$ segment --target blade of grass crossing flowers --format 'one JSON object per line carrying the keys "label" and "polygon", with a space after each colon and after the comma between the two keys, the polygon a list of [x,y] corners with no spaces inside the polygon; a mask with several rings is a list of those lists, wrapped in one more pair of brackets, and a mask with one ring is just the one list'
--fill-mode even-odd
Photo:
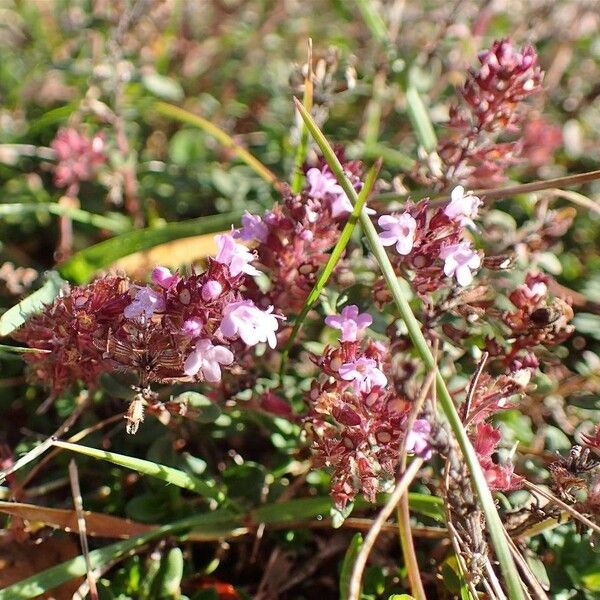
{"label": "blade of grass crossing flowers", "polygon": [[[295,157],[294,170],[291,187],[293,193],[296,194],[301,191],[304,180],[304,176],[302,172],[302,166],[306,158],[308,147],[308,142],[309,132],[302,119],[300,123],[299,140]],[[304,82],[303,105],[310,114],[313,103],[313,66],[312,43],[312,38],[308,39],[308,47],[307,70]]]}
{"label": "blade of grass crossing flowers", "polygon": [[282,360],[280,370],[280,376],[283,376],[289,352],[301,327],[305,320],[308,313],[314,304],[318,299],[324,287],[328,281],[335,267],[339,261],[347,245],[357,223],[361,212],[368,197],[373,188],[378,173],[382,163],[379,160],[370,170],[352,211],[331,254],[316,283],[307,298],[301,311],[296,320],[293,328],[282,354]]}
{"label": "blade of grass crossing flowers", "polygon": [[67,442],[53,441],[54,446],[125,467],[156,478],[181,488],[186,489],[220,502],[224,500],[224,494],[212,484],[212,485],[178,469],[141,459]]}
{"label": "blade of grass crossing flowers", "polygon": [[[400,286],[399,279],[394,270],[372,222],[363,210],[360,215],[360,223],[369,243],[370,248],[380,267],[413,343],[426,368],[436,372],[436,384],[440,403],[450,426],[458,442],[470,472],[472,481],[483,510],[494,549],[504,577],[510,600],[524,600],[525,598],[520,578],[509,548],[504,537],[503,526],[495,506],[493,498],[474,450],[460,419],[444,380],[437,369],[433,355],[421,330],[420,324],[414,315],[409,303]],[[358,199],[356,192],[344,173],[343,168],[328,142],[316,124],[300,103],[295,102],[311,134],[320,148],[329,166],[350,200],[355,204]]]}
{"label": "blade of grass crossing flowers", "polygon": [[279,186],[279,182],[275,174],[272,172],[245,148],[236,142],[230,135],[208,120],[200,116],[179,107],[161,101],[154,103],[154,108],[161,114],[181,122],[185,123],[198,127],[215,138],[224,146],[231,149],[237,157],[245,163],[261,177],[276,188]]}

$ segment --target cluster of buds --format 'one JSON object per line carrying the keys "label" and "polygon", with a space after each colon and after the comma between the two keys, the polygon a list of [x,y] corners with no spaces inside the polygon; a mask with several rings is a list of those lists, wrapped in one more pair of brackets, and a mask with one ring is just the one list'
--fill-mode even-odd
{"label": "cluster of buds", "polygon": [[540,273],[529,273],[526,277],[524,284],[520,285],[508,296],[515,307],[515,311],[502,313],[502,321],[509,330],[509,336],[512,340],[511,349],[505,361],[514,370],[519,369],[524,361],[536,361],[535,357],[531,354],[530,349],[540,345],[551,346],[564,342],[572,333],[575,327],[569,323],[574,315],[572,307],[564,300],[560,298],[550,298],[548,292],[548,277]]}
{"label": "cluster of buds", "polygon": [[[255,243],[258,261],[270,275],[271,285],[265,301],[275,305],[284,312],[299,312],[314,285],[319,271],[329,258],[328,252],[336,243],[345,220],[352,209],[352,205],[330,170],[324,164],[308,169],[306,176],[307,187],[298,195],[285,190],[282,202],[277,204],[261,218],[247,213],[242,219],[243,226],[237,235],[242,241]],[[356,162],[345,162],[345,171],[356,186],[360,185],[360,164]]]}
{"label": "cluster of buds", "polygon": [[153,395],[147,391],[151,383],[165,383],[177,381],[220,383],[222,367],[229,368],[244,349],[264,342],[274,349],[280,317],[274,314],[272,305],[263,311],[244,295],[243,289],[249,277],[260,274],[251,264],[255,257],[246,247],[236,242],[232,234],[217,236],[218,254],[209,260],[207,270],[200,274],[180,275],[162,267],[154,268],[151,285],[136,284],[123,277],[103,277],[88,285],[66,289],[53,303],[31,319],[14,334],[14,338],[41,352],[25,355],[37,380],[46,384],[55,396],[75,381],[81,380],[93,388],[100,374],[117,370],[126,370],[137,374],[140,388],[148,399]]}
{"label": "cluster of buds", "polygon": [[316,464],[332,468],[332,497],[337,507],[343,509],[360,491],[367,500],[374,501],[376,493],[382,490],[386,483],[394,480],[398,464],[400,447],[403,441],[408,452],[427,458],[432,454],[429,442],[431,426],[426,419],[417,419],[410,431],[406,431],[409,404],[401,400],[389,385],[386,370],[387,347],[371,340],[360,341],[372,320],[371,316],[352,305],[344,308],[341,314],[327,317],[326,324],[341,331],[339,346],[325,348],[323,355],[314,359],[323,374],[313,382],[308,397],[310,410],[305,420],[305,425],[312,443]]}
{"label": "cluster of buds", "polygon": [[592,456],[592,450],[598,451],[600,447],[600,426],[597,426],[594,433],[588,436],[582,436],[585,447],[574,445],[567,456],[559,458],[549,465],[554,490],[564,502],[571,504],[577,511],[591,516],[596,522],[600,522],[600,460]]}
{"label": "cluster of buds", "polygon": [[[395,268],[411,270],[414,274],[411,281],[417,293],[423,297],[455,280],[457,285],[461,287],[469,286],[473,280],[473,273],[482,266],[482,256],[465,236],[465,228],[475,228],[473,220],[477,215],[481,201],[478,197],[466,192],[462,186],[458,186],[452,191],[450,202],[434,211],[430,211],[428,200],[423,200],[416,204],[409,204],[402,214],[381,215],[377,221],[382,231],[378,236],[384,246],[394,246],[395,252],[392,257]],[[376,286],[376,300],[380,302],[389,301],[381,280]]]}
{"label": "cluster of buds", "polygon": [[80,182],[92,180],[100,166],[106,162],[106,145],[103,133],[96,134],[91,138],[73,128],[64,128],[59,130],[51,144],[52,148],[56,154],[57,162],[54,169],[54,183],[58,188],[68,188],[67,195],[76,196]]}
{"label": "cluster of buds", "polygon": [[443,164],[442,186],[454,182],[491,186],[503,180],[505,168],[518,161],[522,145],[520,141],[498,142],[497,137],[501,132],[516,132],[523,119],[522,103],[528,97],[540,91],[543,75],[537,63],[537,55],[533,47],[527,45],[518,51],[509,39],[493,42],[493,46],[479,54],[480,68],[469,70],[465,84],[460,90],[465,105],[450,107],[449,135],[439,143],[438,152]]}

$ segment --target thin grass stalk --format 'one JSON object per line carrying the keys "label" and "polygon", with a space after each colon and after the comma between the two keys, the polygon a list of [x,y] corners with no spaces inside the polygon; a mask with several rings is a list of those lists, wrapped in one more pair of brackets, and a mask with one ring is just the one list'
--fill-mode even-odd
{"label": "thin grass stalk", "polygon": [[357,223],[359,216],[374,185],[382,163],[378,161],[370,170],[352,211],[329,258],[305,302],[296,320],[282,353],[279,374],[281,380],[284,375],[290,350],[295,342],[296,337],[310,310],[319,297],[324,287],[327,283],[335,267],[339,261],[347,245]]}
{"label": "thin grass stalk", "polygon": [[[421,577],[413,539],[410,517],[408,494],[406,492],[400,499],[397,509],[398,534],[413,597],[417,600],[427,600]],[[406,431],[410,432],[433,384],[434,378],[434,373],[430,372],[424,382],[417,400],[412,407],[409,417],[406,423]],[[399,457],[400,472],[405,471],[407,464],[407,454],[406,449],[407,437],[405,436],[400,446]],[[434,350],[434,354],[437,355],[437,346]]]}
{"label": "thin grass stalk", "polygon": [[[309,133],[303,119],[300,124],[299,141],[296,151],[294,166],[294,170],[291,187],[292,192],[296,194],[301,191],[304,180],[304,176],[302,167],[306,159],[308,148],[308,143]],[[304,83],[303,104],[309,114],[312,110],[313,102],[313,53],[312,38],[308,38],[308,47],[307,70]]]}
{"label": "thin grass stalk", "polygon": [[364,541],[355,561],[350,582],[348,600],[359,600],[361,587],[362,577],[370,552],[380,532],[382,527],[393,512],[399,500],[406,492],[411,483],[417,474],[424,461],[420,458],[416,458],[402,476],[386,503],[375,520]]}
{"label": "thin grass stalk", "polygon": [[[485,515],[491,540],[504,578],[510,600],[525,600],[520,578],[509,547],[504,537],[504,529],[482,469],[442,376],[436,366],[436,362],[420,326],[400,285],[399,278],[396,274],[371,220],[363,210],[360,216],[360,223],[367,238],[371,250],[377,261],[413,343],[426,369],[436,372],[436,384],[439,400],[447,420],[456,438],[468,467],[473,484]],[[295,98],[296,104],[312,135],[319,146],[326,161],[351,202],[355,204],[358,198],[356,192],[346,176],[342,166],[330,145],[314,121]]]}
{"label": "thin grass stalk", "polygon": [[236,142],[230,135],[208,120],[200,116],[178,107],[165,102],[159,101],[152,106],[161,114],[179,121],[196,126],[215,138],[224,146],[231,149],[237,157],[245,163],[267,182],[271,184],[276,188],[279,188],[280,184],[276,175],[271,171],[245,148]]}

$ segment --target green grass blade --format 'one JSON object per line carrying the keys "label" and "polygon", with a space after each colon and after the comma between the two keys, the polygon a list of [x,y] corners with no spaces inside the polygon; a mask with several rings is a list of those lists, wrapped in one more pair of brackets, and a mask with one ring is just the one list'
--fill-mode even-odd
{"label": "green grass blade", "polygon": [[218,215],[202,217],[185,221],[169,223],[163,226],[138,230],[117,236],[89,247],[77,253],[59,268],[60,274],[65,278],[80,284],[85,283],[91,279],[96,272],[109,266],[122,257],[174,240],[189,237],[220,231],[229,228],[232,223],[236,223],[241,218],[241,212],[233,212]]}
{"label": "green grass blade", "polygon": [[[503,526],[484,475],[473,447],[464,428],[444,380],[438,370],[436,362],[407,299],[400,286],[399,279],[395,272],[373,224],[363,210],[360,216],[360,222],[369,243],[370,248],[378,263],[401,316],[407,327],[409,335],[427,370],[436,370],[436,385],[440,404],[461,449],[469,470],[473,484],[485,515],[491,540],[505,580],[510,600],[525,600],[519,575],[504,535]],[[325,137],[311,117],[298,101],[296,104],[311,133],[321,150],[329,166],[351,201],[356,204],[358,197],[352,185],[345,175],[343,168]]]}
{"label": "green grass blade", "polygon": [[[212,513],[197,515],[180,520],[127,540],[115,543],[93,551],[89,553],[89,558],[92,569],[97,569],[138,549],[149,542],[190,529],[200,532],[213,535],[215,539],[226,537],[241,524],[233,517],[224,511],[216,511]],[[74,578],[86,575],[86,563],[85,558],[81,555],[14,584],[0,591],[0,600],[16,600],[34,598]]]}
{"label": "green grass blade", "polygon": [[48,350],[42,350],[34,348],[13,346],[2,344],[0,344],[0,353],[18,354],[33,353],[46,353],[51,352]]}
{"label": "green grass blade", "polygon": [[387,48],[390,42],[386,26],[379,12],[372,3],[371,0],[355,0],[364,21],[374,37],[380,43]]}
{"label": "green grass blade", "polygon": [[426,152],[433,152],[437,147],[437,140],[433,126],[427,110],[417,90],[413,85],[409,85],[406,91],[407,113],[419,142]]}
{"label": "green grass blade", "polygon": [[356,533],[353,537],[346,551],[342,565],[340,576],[340,600],[347,600],[349,594],[351,577],[355,560],[363,543],[363,538],[360,533]]}
{"label": "green grass blade", "polygon": [[47,280],[41,288],[28,296],[16,305],[12,307],[0,317],[0,336],[7,336],[23,324],[31,315],[41,311],[46,304],[50,304],[58,294],[65,282],[55,271],[51,271],[46,274]]}
{"label": "green grass blade", "polygon": [[55,441],[54,446],[68,450],[97,459],[107,461],[161,480],[165,482],[194,492],[202,496],[221,502],[225,499],[224,494],[213,484],[205,482],[178,469],[146,460],[97,449],[67,442]]}
{"label": "green grass blade", "polygon": [[272,172],[246,149],[235,141],[232,137],[217,126],[204,118],[179,107],[163,102],[158,101],[153,105],[156,111],[163,115],[183,123],[189,124],[198,127],[215,138],[224,146],[232,150],[235,155],[257,173],[261,177],[276,188],[280,185],[276,175]]}
{"label": "green grass blade", "polygon": [[100,214],[92,213],[78,208],[65,206],[58,203],[10,203],[6,204],[0,204],[0,217],[45,212],[58,216],[65,216],[75,221],[110,231],[114,233],[124,233],[130,230],[132,226],[129,218],[124,215],[116,213],[112,216],[107,216]]}
{"label": "green grass blade", "polygon": [[296,521],[315,518],[321,515],[328,515],[331,507],[331,499],[327,496],[322,497],[306,498],[295,499],[285,502],[261,506],[252,511],[250,515],[252,522],[257,523],[267,523],[271,524],[289,521]]}
{"label": "green grass blade", "polygon": [[[299,136],[299,142],[296,151],[294,166],[294,171],[291,186],[292,191],[295,195],[301,191],[304,180],[304,175],[302,171],[302,167],[306,159],[308,148],[309,131],[303,121],[301,121]],[[304,84],[303,105],[310,114],[313,104],[313,79],[312,56],[312,38],[308,39],[308,49],[307,72]]]}
{"label": "green grass blade", "polygon": [[310,310],[319,297],[323,289],[340,259],[347,245],[357,223],[362,209],[374,185],[381,163],[379,162],[370,169],[364,185],[359,195],[356,203],[324,268],[313,288],[307,298],[300,313],[296,319],[292,331],[283,351],[280,369],[280,378],[283,376],[289,352],[293,345],[296,337]]}

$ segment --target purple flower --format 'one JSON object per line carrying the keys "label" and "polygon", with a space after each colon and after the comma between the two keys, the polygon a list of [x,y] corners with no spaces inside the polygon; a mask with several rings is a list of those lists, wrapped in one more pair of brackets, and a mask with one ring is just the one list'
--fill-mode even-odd
{"label": "purple flower", "polygon": [[224,316],[219,328],[220,332],[227,338],[233,338],[238,336],[249,346],[253,346],[260,342],[267,342],[271,348],[275,348],[277,342],[275,334],[279,326],[278,319],[282,318],[271,314],[273,310],[272,305],[265,311],[261,310],[249,300],[230,303],[224,308]]}
{"label": "purple flower", "polygon": [[[322,171],[316,168],[312,168],[307,171],[306,177],[310,185],[309,194],[313,199],[320,200],[329,199],[332,217],[335,218],[351,213],[353,209],[352,204],[343,189],[338,183],[334,175],[327,171]],[[375,210],[366,209],[367,214],[374,214]]]}
{"label": "purple flower", "polygon": [[215,299],[220,296],[223,290],[223,286],[218,281],[214,280],[209,280],[202,286],[201,295],[203,300],[208,302]]}
{"label": "purple flower", "polygon": [[[316,168],[310,168],[306,174],[306,178],[310,186],[308,193],[313,198],[319,200],[325,199],[330,194],[336,196],[346,196],[342,188],[338,183],[334,175],[329,172],[324,172]],[[350,201],[346,198],[346,199],[350,205]],[[352,209],[351,204],[350,206],[350,212]]]}
{"label": "purple flower", "polygon": [[140,317],[151,318],[154,313],[164,311],[166,307],[162,293],[158,292],[147,286],[138,290],[133,300],[123,311],[124,316],[129,319],[135,319]]}
{"label": "purple flower", "polygon": [[440,253],[440,258],[444,260],[444,273],[449,277],[454,276],[459,285],[464,287],[471,284],[473,280],[472,272],[481,266],[481,259],[478,253],[474,250],[469,242],[461,242],[456,244],[452,244],[442,247]]}
{"label": "purple flower", "polygon": [[376,360],[362,357],[354,361],[342,364],[338,372],[343,380],[352,382],[352,386],[357,393],[363,392],[368,394],[374,386],[383,387],[387,384],[387,379],[383,372],[379,369]]}
{"label": "purple flower", "polygon": [[432,451],[429,442],[431,431],[431,424],[425,419],[417,419],[414,423],[411,429],[407,434],[406,439],[406,446],[407,452],[412,453],[422,458],[427,459],[431,457]]}
{"label": "purple flower", "polygon": [[176,283],[179,279],[178,275],[172,273],[168,268],[161,266],[156,266],[152,272],[151,278],[154,283],[165,289],[167,289]]}
{"label": "purple flower", "polygon": [[371,324],[373,320],[370,314],[366,313],[359,313],[359,308],[355,305],[351,305],[345,307],[342,311],[341,315],[333,315],[326,317],[325,322],[329,327],[341,330],[342,334],[341,339],[342,342],[355,342],[364,331]]}
{"label": "purple flower", "polygon": [[397,252],[401,255],[407,255],[411,252],[414,242],[416,227],[417,225],[415,219],[408,213],[406,212],[398,216],[390,215],[382,215],[378,220],[378,224],[383,230],[379,235],[381,242],[384,246],[390,246],[395,244]]}
{"label": "purple flower", "polygon": [[183,324],[183,331],[188,335],[193,338],[197,337],[201,334],[202,330],[202,322],[198,319],[187,319]]}
{"label": "purple flower", "polygon": [[245,210],[245,214],[241,217],[242,228],[234,233],[234,237],[246,241],[255,240],[262,243],[266,242],[269,235],[269,228],[260,216],[254,215]]}
{"label": "purple flower", "polygon": [[186,375],[193,376],[200,372],[205,380],[212,383],[220,382],[221,377],[221,370],[220,365],[228,365],[232,364],[234,357],[233,353],[225,347],[220,345],[213,345],[211,341],[207,339],[201,339],[196,342],[194,351],[189,355],[184,364],[184,371]]}
{"label": "purple flower", "polygon": [[468,193],[466,194],[463,186],[456,186],[451,193],[451,200],[444,210],[444,214],[450,219],[457,222],[461,225],[475,227],[475,225],[472,219],[476,217],[478,213],[478,209],[482,202],[479,198]]}
{"label": "purple flower", "polygon": [[236,243],[231,234],[224,234],[215,236],[218,248],[218,252],[215,260],[220,263],[228,266],[231,276],[235,277],[241,273],[245,273],[252,276],[260,275],[260,271],[250,264],[255,258],[251,252],[244,245]]}

